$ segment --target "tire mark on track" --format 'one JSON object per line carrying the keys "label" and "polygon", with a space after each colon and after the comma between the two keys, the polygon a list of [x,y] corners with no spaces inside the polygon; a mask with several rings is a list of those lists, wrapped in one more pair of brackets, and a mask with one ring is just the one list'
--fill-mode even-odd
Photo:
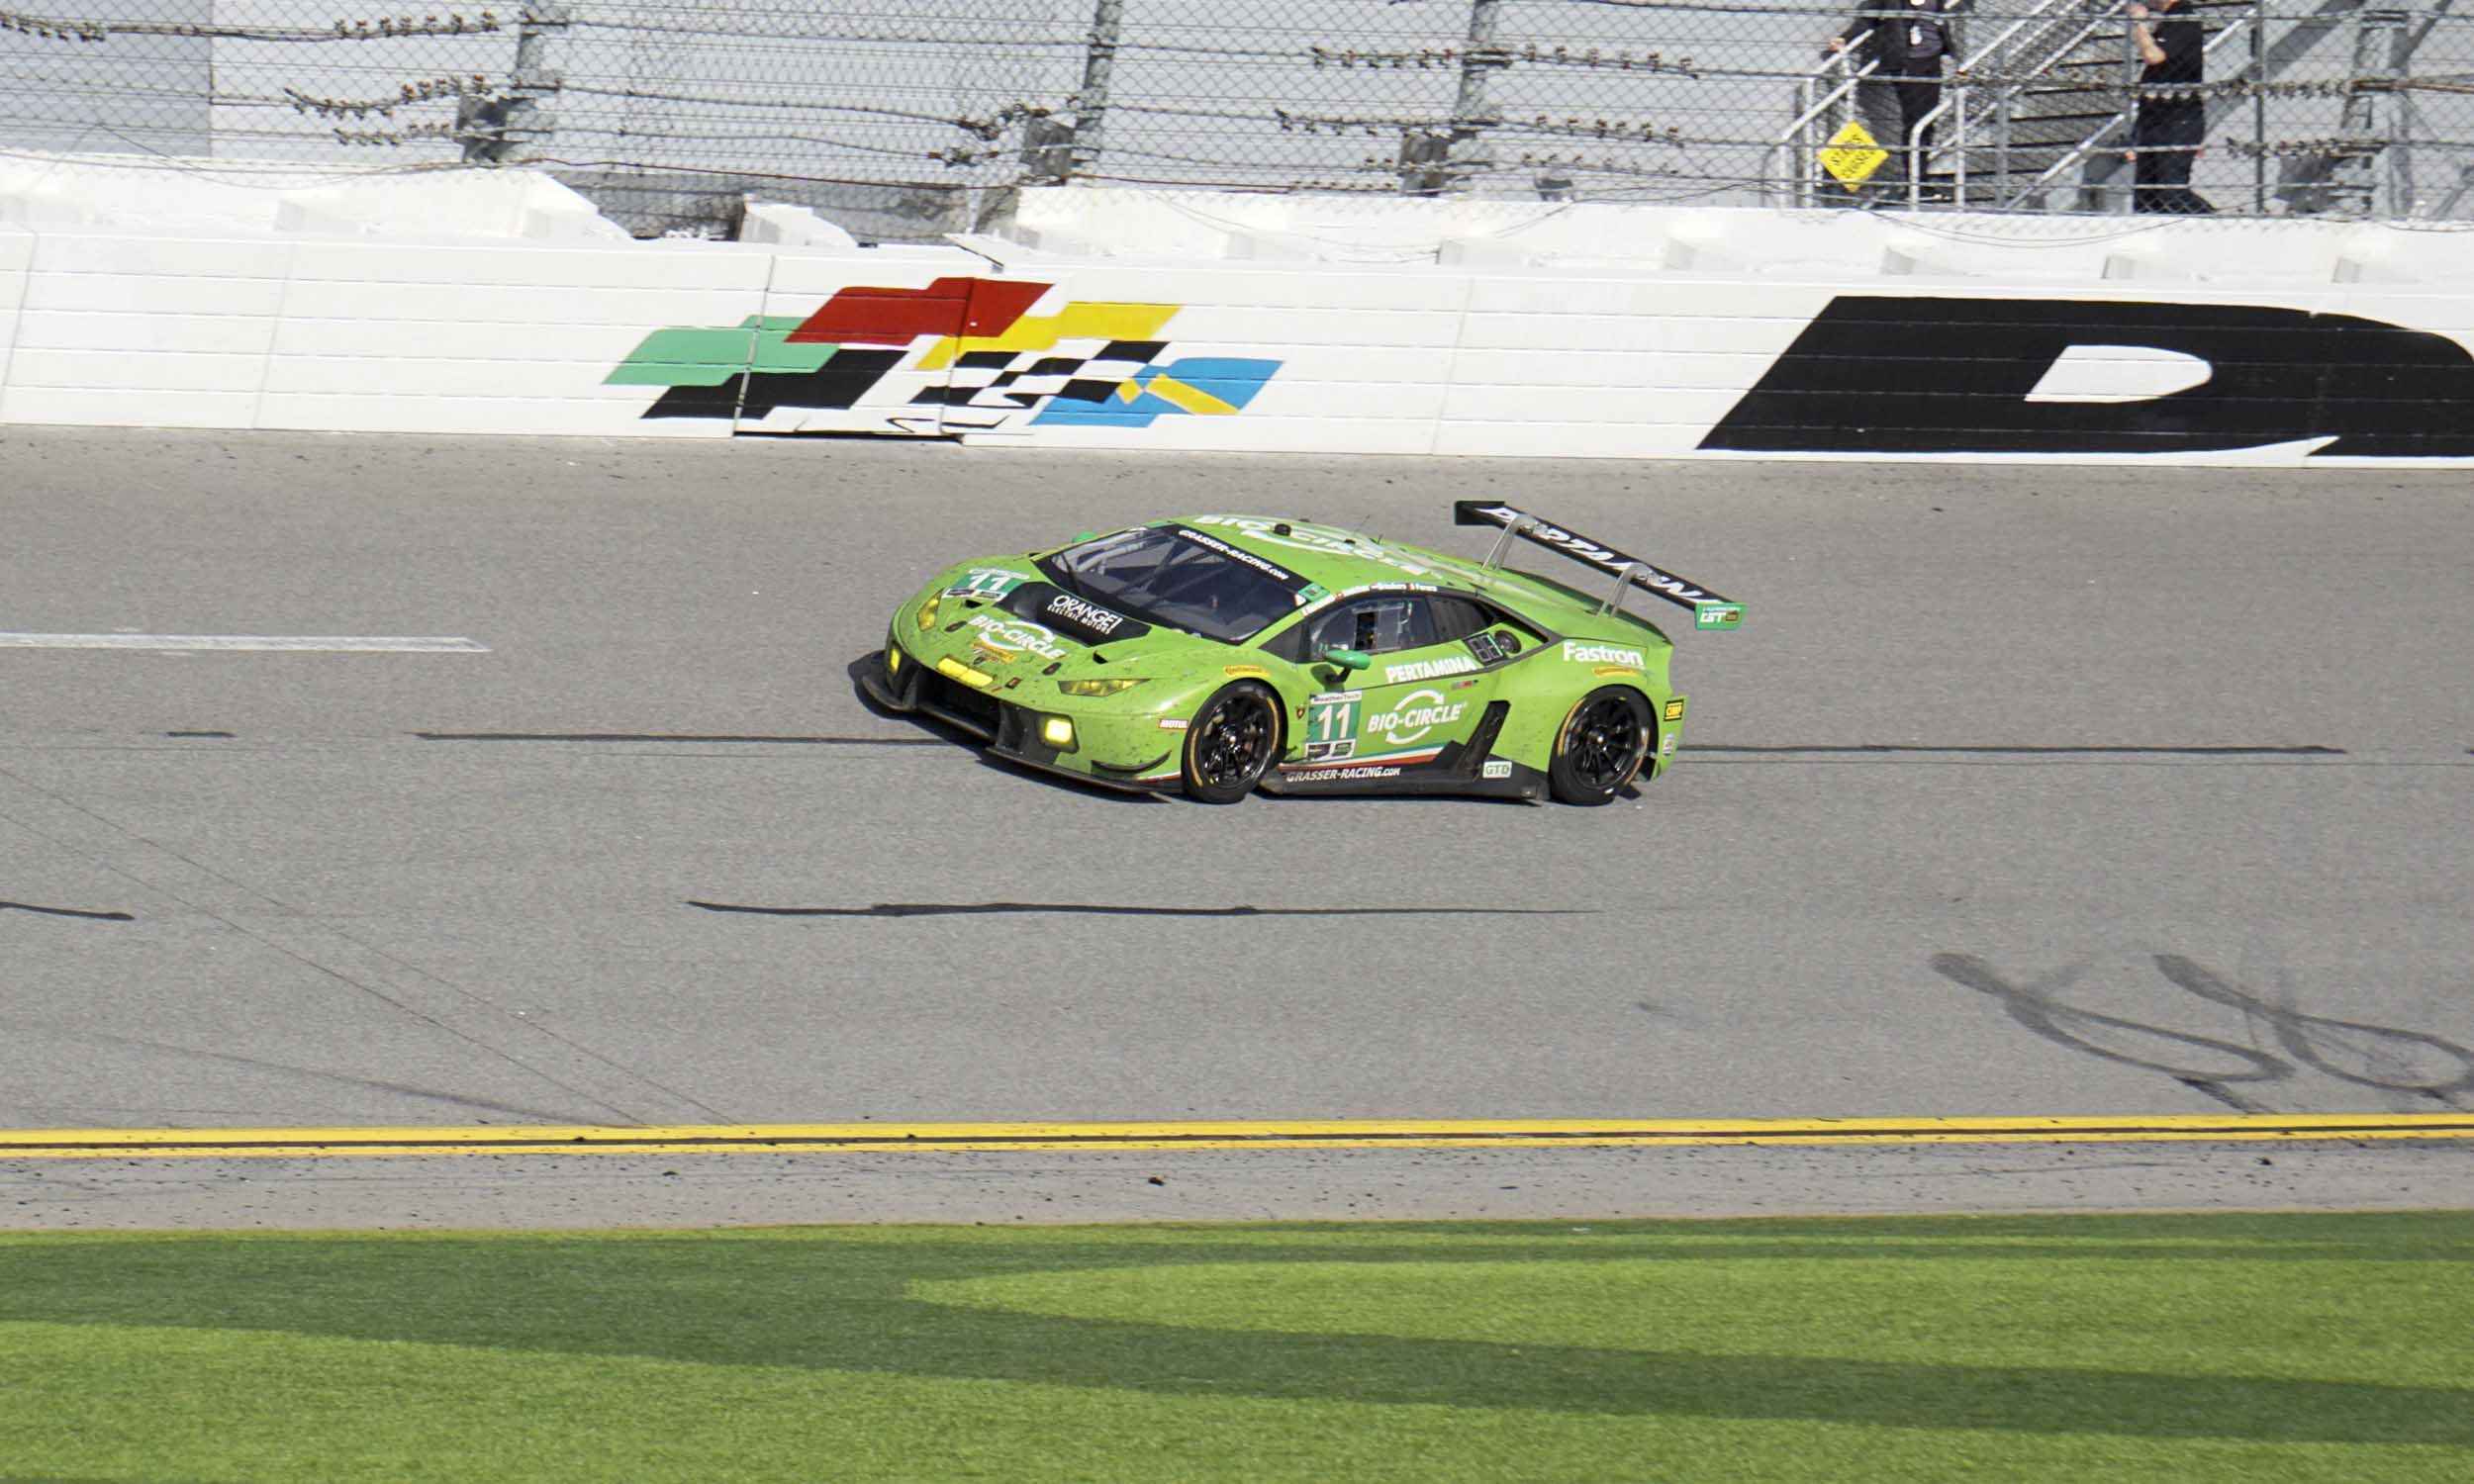
{"label": "tire mark on track", "polygon": [[0,820],[201,915],[325,978],[584,1102],[631,1119],[683,1108],[707,1116],[722,1116],[699,1100],[583,1043],[511,1013],[486,995],[314,917],[225,871],[144,835],[66,795],[0,766],[0,805],[21,799],[26,812],[0,811]]}
{"label": "tire mark on track", "polygon": [[686,734],[668,733],[594,732],[443,732],[418,731],[411,734],[422,741],[488,742],[740,744],[771,744],[869,747],[939,747],[951,745],[937,737],[875,737],[844,735]]}
{"label": "tire mark on track", "polygon": [[885,902],[862,906],[763,906],[689,899],[685,904],[712,912],[774,916],[894,918],[927,916],[1001,914],[1061,914],[1202,917],[1436,915],[1593,915],[1596,909],[1430,906],[1311,907],[1268,907],[1245,904],[1202,907],[1047,902],[930,903]]}
{"label": "tire mark on track", "polygon": [[135,921],[134,914],[123,911],[103,911],[40,905],[8,900],[0,900],[0,910],[18,910],[30,913],[83,919],[113,921]]}
{"label": "tire mark on track", "polygon": [[2348,756],[2346,749],[2320,744],[2276,745],[2029,744],[1925,744],[1852,743],[1848,744],[1684,744],[1679,750],[1686,753],[1763,755],[1965,755],[2076,756],[2144,755],[2181,756]]}

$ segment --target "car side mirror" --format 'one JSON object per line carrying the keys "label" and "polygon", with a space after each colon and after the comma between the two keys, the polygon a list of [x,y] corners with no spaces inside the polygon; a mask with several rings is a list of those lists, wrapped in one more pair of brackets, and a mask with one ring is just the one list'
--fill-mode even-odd
{"label": "car side mirror", "polygon": [[1338,647],[1326,647],[1320,653],[1320,660],[1352,672],[1368,670],[1372,663],[1371,656],[1360,650]]}

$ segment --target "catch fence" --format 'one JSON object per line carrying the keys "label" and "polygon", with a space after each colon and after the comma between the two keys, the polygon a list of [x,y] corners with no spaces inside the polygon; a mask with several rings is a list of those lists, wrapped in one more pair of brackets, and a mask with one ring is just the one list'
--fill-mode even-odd
{"label": "catch fence", "polygon": [[[1871,156],[1829,152],[1883,112],[1859,53],[1824,55],[1857,8],[1790,0],[849,0],[793,6],[774,0],[577,0],[386,16],[289,0],[0,0],[0,148],[163,159],[327,161],[417,170],[495,162],[548,167],[637,232],[727,233],[744,196],[808,203],[871,240],[924,239],[998,219],[1018,187],[1064,181],[1332,195],[1732,204],[1947,206],[2025,215],[2128,211],[2140,64],[2124,5],[2083,0],[1984,0],[1951,17],[1953,50],[1922,129],[1861,181],[1841,182],[1824,159],[1856,175]],[[2474,15],[2451,0],[2182,0],[2207,34],[2206,142],[2193,183],[2220,213],[2474,222]]]}

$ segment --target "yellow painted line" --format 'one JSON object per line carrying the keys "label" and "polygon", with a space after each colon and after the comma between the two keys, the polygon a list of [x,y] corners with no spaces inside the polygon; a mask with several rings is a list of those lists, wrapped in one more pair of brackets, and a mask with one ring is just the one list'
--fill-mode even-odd
{"label": "yellow painted line", "polygon": [[1976,1117],[1827,1120],[1421,1120],[1417,1121],[596,1126],[510,1126],[207,1129],[68,1129],[0,1131],[0,1159],[435,1157],[472,1155],[885,1153],[1211,1149],[1220,1150],[1554,1148],[1565,1147],[1917,1145],[1954,1143],[2173,1142],[2190,1143],[2474,1139],[2474,1113],[2246,1114],[2135,1117]]}

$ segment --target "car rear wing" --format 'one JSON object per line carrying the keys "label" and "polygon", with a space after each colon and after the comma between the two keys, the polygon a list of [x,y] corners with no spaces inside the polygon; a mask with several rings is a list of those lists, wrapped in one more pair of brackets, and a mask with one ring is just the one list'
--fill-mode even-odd
{"label": "car rear wing", "polygon": [[1499,571],[1513,539],[1518,537],[1560,552],[1617,578],[1614,590],[1598,608],[1601,613],[1618,611],[1630,588],[1638,587],[1693,612],[1696,629],[1732,629],[1741,626],[1746,605],[1722,597],[1635,557],[1508,506],[1488,501],[1455,501],[1455,524],[1495,526],[1503,530],[1483,564]]}

